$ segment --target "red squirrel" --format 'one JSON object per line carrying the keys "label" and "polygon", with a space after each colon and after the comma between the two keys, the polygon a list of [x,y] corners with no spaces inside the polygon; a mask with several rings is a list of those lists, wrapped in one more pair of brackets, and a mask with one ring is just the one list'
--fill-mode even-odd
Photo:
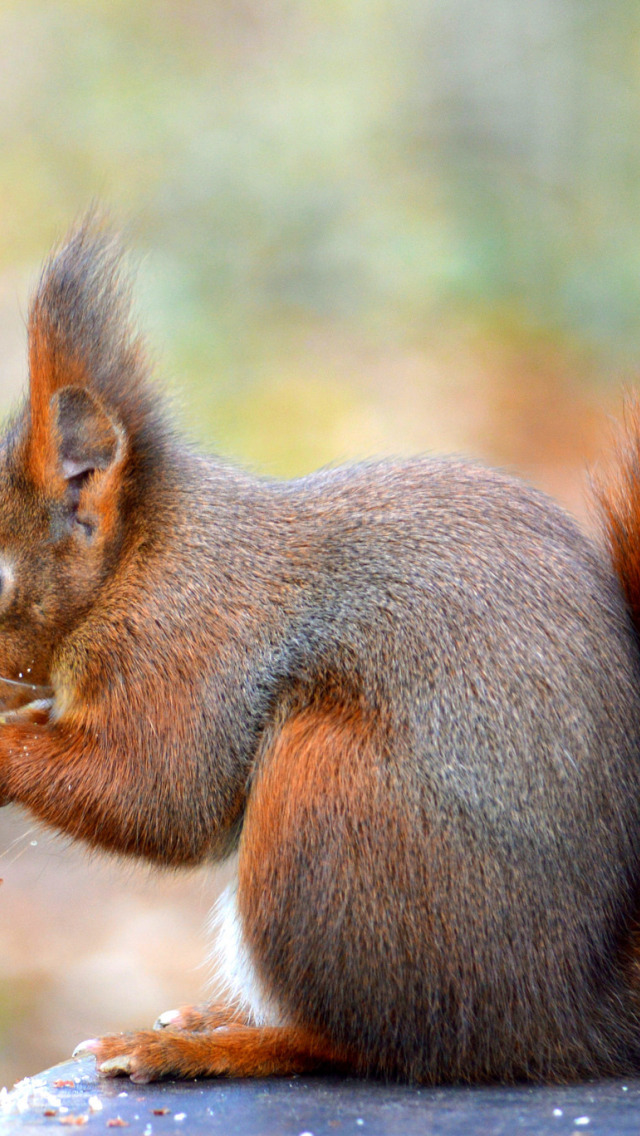
{"label": "red squirrel", "polygon": [[0,674],[19,693],[6,700],[0,726],[0,798],[23,806],[45,824],[95,847],[176,869],[237,854],[237,882],[222,904],[218,947],[229,995],[216,1003],[162,1014],[154,1029],[88,1040],[78,1051],[95,1054],[98,1071],[142,1082],[167,1077],[288,1075],[321,1069],[412,1082],[556,1081],[640,1072],[640,969],[636,961],[640,872],[640,425],[632,421],[611,483],[600,493],[606,540],[596,545],[554,502],[512,477],[452,458],[381,461],[328,469],[290,482],[258,478],[198,452],[176,436],[129,314],[129,291],[116,240],[91,217],[78,226],[45,266],[29,317],[29,397],[7,426],[0,452]]}

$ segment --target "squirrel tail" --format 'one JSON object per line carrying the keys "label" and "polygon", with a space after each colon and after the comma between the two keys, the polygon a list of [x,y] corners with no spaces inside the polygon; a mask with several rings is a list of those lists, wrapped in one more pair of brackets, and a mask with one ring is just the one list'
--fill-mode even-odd
{"label": "squirrel tail", "polygon": [[619,579],[636,630],[640,635],[640,401],[630,399],[625,408],[623,423],[611,470],[604,476],[594,479],[594,490],[599,510],[602,527],[614,569]]}

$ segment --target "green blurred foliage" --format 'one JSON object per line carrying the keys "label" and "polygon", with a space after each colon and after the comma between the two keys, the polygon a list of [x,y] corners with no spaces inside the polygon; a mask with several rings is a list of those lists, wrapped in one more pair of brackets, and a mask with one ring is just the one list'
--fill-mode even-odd
{"label": "green blurred foliage", "polygon": [[[138,0],[134,6],[118,0],[5,0],[0,11],[0,266],[34,266],[50,243],[96,197],[131,225],[133,245],[143,253],[139,288],[144,319],[160,357],[160,371],[185,394],[187,423],[194,434],[277,473],[295,472],[351,452],[339,424],[378,398],[364,374],[369,353],[430,352],[434,344],[487,328],[507,345],[539,336],[573,359],[586,379],[623,374],[638,358],[640,289],[638,19],[636,4],[601,0],[488,0],[334,0],[193,0]],[[374,446],[404,448],[401,431],[386,430],[354,429],[355,454]],[[341,344],[351,361],[323,387],[328,342]],[[419,441],[438,443],[426,424]]]}

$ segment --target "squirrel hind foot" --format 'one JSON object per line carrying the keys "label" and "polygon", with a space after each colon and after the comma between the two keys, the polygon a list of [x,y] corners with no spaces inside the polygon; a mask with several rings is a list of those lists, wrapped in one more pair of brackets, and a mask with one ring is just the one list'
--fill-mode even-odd
{"label": "squirrel hind foot", "polygon": [[174,1031],[198,1033],[209,1032],[224,1028],[231,1024],[251,1024],[247,1016],[237,1008],[227,1003],[216,1002],[210,1005],[194,1006],[184,1006],[179,1009],[166,1011],[159,1015],[154,1024],[154,1030],[159,1031],[169,1029]]}
{"label": "squirrel hind foot", "polygon": [[97,1073],[107,1077],[126,1075],[135,1083],[146,1083],[167,1077],[187,1079],[218,1076],[243,1077],[285,1076],[347,1066],[344,1060],[324,1043],[305,1031],[294,1027],[256,1027],[236,1023],[208,1033],[186,1033],[170,1030],[151,1030],[108,1036],[85,1043],[82,1054],[95,1054]]}

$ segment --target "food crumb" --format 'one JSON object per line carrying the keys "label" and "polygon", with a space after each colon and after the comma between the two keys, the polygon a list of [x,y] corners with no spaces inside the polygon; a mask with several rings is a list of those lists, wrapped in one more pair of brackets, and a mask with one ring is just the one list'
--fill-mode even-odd
{"label": "food crumb", "polygon": [[166,1115],[170,1113],[170,1109],[166,1107],[160,1108],[154,1108],[152,1111],[154,1115]]}
{"label": "food crumb", "polygon": [[88,1114],[74,1114],[70,1113],[59,1118],[59,1122],[61,1125],[74,1126],[79,1126],[86,1125],[89,1120]]}
{"label": "food crumb", "polygon": [[129,1123],[123,1120],[120,1116],[114,1118],[110,1118],[107,1122],[107,1127],[128,1127]]}

